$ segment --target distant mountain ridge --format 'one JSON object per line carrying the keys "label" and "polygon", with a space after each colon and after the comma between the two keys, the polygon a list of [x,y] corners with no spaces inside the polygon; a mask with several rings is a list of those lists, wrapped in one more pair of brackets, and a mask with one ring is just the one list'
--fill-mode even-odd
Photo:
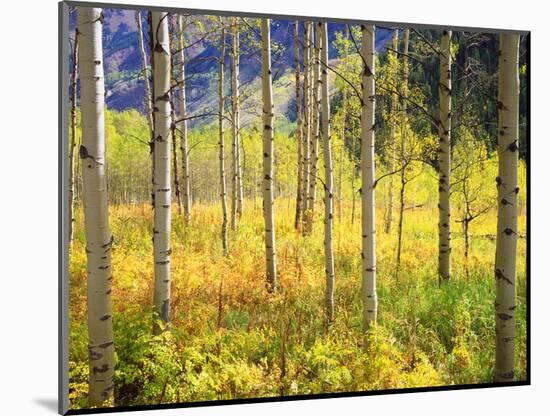
{"label": "distant mountain ridge", "polygon": [[[103,40],[107,106],[118,111],[134,108],[143,113],[145,109],[145,92],[144,83],[141,77],[141,59],[138,44],[137,24],[135,18],[135,10],[104,9],[104,17]],[[187,76],[194,74],[187,84],[186,89],[189,113],[211,108],[216,104],[217,58],[219,54],[218,45],[208,40],[192,47],[187,52],[189,59],[186,69]],[[282,51],[273,61],[274,83],[282,82],[289,94],[276,94],[276,108],[288,108],[289,103],[278,103],[277,100],[293,100],[293,89],[288,85],[289,81],[287,73],[294,70],[294,41],[293,37],[294,21],[282,20],[272,20],[272,43],[281,46]],[[240,80],[243,86],[259,84],[260,68],[258,52],[248,51],[240,56]],[[391,38],[391,31],[384,28],[376,28],[376,48],[380,53]],[[337,31],[345,30],[345,24],[328,24],[329,45],[335,40]],[[142,14],[146,50],[149,55],[148,37],[145,10]],[[73,37],[76,23],[76,13],[72,12],[70,20],[70,36]],[[329,50],[329,59],[336,59],[336,50],[331,46]],[[229,81],[226,89],[229,91]],[[226,53],[227,64],[229,59]],[[255,94],[250,95],[251,100]],[[246,123],[246,112],[244,118]]]}

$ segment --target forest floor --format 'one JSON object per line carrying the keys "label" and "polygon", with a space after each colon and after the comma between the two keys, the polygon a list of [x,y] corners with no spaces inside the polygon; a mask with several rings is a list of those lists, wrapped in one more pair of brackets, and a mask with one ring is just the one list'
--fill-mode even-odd
{"label": "forest floor", "polygon": [[[437,209],[406,210],[401,272],[395,277],[397,226],[388,234],[383,233],[383,208],[377,209],[377,279],[379,303],[378,326],[366,343],[361,332],[360,212],[351,224],[351,204],[345,204],[341,222],[336,208],[334,235],[335,275],[335,323],[328,331],[324,326],[323,300],[325,286],[322,205],[317,206],[317,221],[312,235],[304,237],[294,230],[294,200],[280,198],[276,203],[276,233],[280,292],[272,296],[266,292],[264,229],[260,200],[255,206],[248,200],[237,232],[229,231],[229,257],[223,258],[221,243],[221,206],[194,205],[192,224],[187,228],[173,205],[171,269],[172,273],[171,330],[160,336],[151,336],[153,284],[152,231],[153,212],[150,206],[110,206],[110,223],[114,238],[112,263],[113,275],[113,318],[116,356],[115,402],[117,406],[399,388],[491,382],[494,358],[494,273],[496,212],[490,212],[471,223],[470,274],[466,279],[463,252],[464,242],[460,224],[453,224],[452,281],[439,287],[437,273]],[[70,391],[71,409],[87,407],[86,257],[82,210],[76,209],[75,239],[70,254]],[[526,379],[526,238],[518,239],[516,379]],[[526,236],[525,213],[519,217],[519,235]]]}

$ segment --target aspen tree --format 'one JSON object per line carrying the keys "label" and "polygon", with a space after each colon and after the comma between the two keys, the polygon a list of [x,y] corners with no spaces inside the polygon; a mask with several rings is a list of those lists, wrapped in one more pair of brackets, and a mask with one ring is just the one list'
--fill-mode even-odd
{"label": "aspen tree", "polygon": [[141,16],[141,12],[138,10],[136,10],[136,20],[138,36],[142,69],[141,71],[144,82],[145,87],[147,120],[150,131],[152,135],[153,129],[153,113],[151,95],[147,63],[145,50],[144,45],[142,23]]}
{"label": "aspen tree", "polygon": [[263,172],[264,176],[263,181],[263,206],[265,226],[266,250],[266,266],[268,290],[271,292],[276,290],[278,285],[277,276],[275,238],[274,206],[273,183],[273,154],[274,146],[273,123],[273,104],[272,81],[271,56],[270,33],[270,19],[263,18],[261,21],[261,36],[262,48],[261,52],[262,72],[263,125]]}
{"label": "aspen tree", "polygon": [[451,166],[451,149],[450,145],[451,125],[451,56],[450,49],[452,32],[444,30],[441,35],[440,50],[439,112],[439,158],[438,156],[439,183],[438,187],[439,193],[439,241],[438,272],[440,281],[449,281],[451,272],[451,223],[450,188]]}
{"label": "aspen tree", "polygon": [[225,28],[222,24],[220,39],[220,52],[218,70],[218,105],[219,147],[219,160],[220,182],[220,195],[222,207],[222,213],[223,217],[221,234],[223,251],[224,256],[228,256],[228,238],[227,234],[228,220],[227,192],[226,185],[225,162],[225,149],[224,126],[224,88],[225,34]]}
{"label": "aspen tree", "polygon": [[74,206],[75,200],[74,196],[75,186],[75,161],[76,133],[76,120],[77,98],[77,89],[78,65],[78,28],[76,28],[73,50],[73,57],[71,77],[71,110],[70,114],[71,118],[71,135],[69,147],[69,190],[68,197],[69,201],[68,208],[69,228],[68,232],[69,243],[73,242],[74,226]]}
{"label": "aspen tree", "polygon": [[240,138],[239,87],[239,33],[236,18],[233,18],[231,30],[231,87],[232,97],[231,101],[232,107],[232,166],[233,170],[232,175],[232,194],[231,217],[231,226],[232,230],[236,230],[237,226],[237,218],[242,215],[242,199],[243,197],[241,175],[240,156]]}
{"label": "aspen tree", "polygon": [[311,234],[315,212],[318,169],[318,146],[320,134],[320,122],[319,117],[321,109],[321,91],[320,87],[322,82],[320,70],[321,40],[319,33],[322,23],[318,21],[316,31],[312,23],[310,44],[312,44],[312,53],[310,69],[312,74],[311,79],[311,113],[310,118],[311,124],[310,141],[309,146],[310,154],[309,158],[310,164],[310,171],[309,188],[307,205],[306,232]]}
{"label": "aspen tree", "polygon": [[311,73],[310,69],[311,65],[311,22],[305,22],[304,27],[304,87],[304,114],[303,137],[303,181],[302,204],[302,221],[304,225],[304,230],[306,224],[308,208],[310,173],[310,148],[311,122]]}
{"label": "aspen tree", "polygon": [[375,178],[374,149],[375,97],[375,83],[374,79],[375,63],[375,30],[374,26],[361,25],[362,36],[361,55],[363,61],[362,82],[361,125],[361,175],[362,179],[361,192],[361,198],[362,212],[361,216],[362,228],[362,290],[363,312],[363,327],[366,332],[372,324],[376,324],[377,314],[376,269],[376,242],[375,219],[375,199],[374,184]]}
{"label": "aspen tree", "polygon": [[180,62],[180,69],[178,74],[179,94],[179,115],[181,122],[179,123],[180,137],[180,150],[182,161],[182,191],[184,214],[184,223],[189,224],[191,217],[190,181],[190,175],[188,141],[188,135],[186,115],[186,102],[185,63],[185,55],[184,32],[183,16],[179,15],[177,20],[178,24],[178,46]]}
{"label": "aspen tree", "polygon": [[322,61],[322,100],[321,111],[324,161],[325,167],[325,235],[324,239],[325,253],[325,263],[326,281],[325,296],[326,320],[329,325],[334,321],[334,283],[335,279],[334,270],[333,241],[333,230],[334,218],[332,157],[331,150],[330,109],[327,66],[328,68],[328,36],[326,23],[319,23],[318,28],[317,35],[321,40],[319,47],[320,51],[320,58]]}
{"label": "aspen tree", "polygon": [[239,27],[235,18],[235,23],[233,27],[233,47],[234,77],[234,82],[235,86],[234,91],[234,99],[233,122],[234,134],[236,137],[236,156],[237,178],[237,214],[238,218],[242,217],[244,206],[244,197],[243,170],[241,157],[242,149],[242,142],[240,134],[240,81],[240,34]]}
{"label": "aspen tree", "polygon": [[[172,92],[170,95],[171,123],[170,127],[171,131],[172,149],[173,174],[174,182],[174,186],[176,197],[178,204],[178,211],[179,215],[182,215],[182,199],[179,178],[177,148],[176,117],[175,98]],[[178,35],[174,16],[169,16],[170,30],[170,39],[169,43],[170,47],[171,62],[170,79],[175,85],[176,79],[175,75],[176,59],[176,44]]]}
{"label": "aspen tree", "polygon": [[302,135],[302,98],[300,80],[301,65],[300,62],[299,37],[299,22],[297,19],[294,24],[294,50],[295,74],[296,108],[296,140],[298,149],[297,160],[297,191],[296,202],[295,225],[295,229],[299,229],[301,221],[302,211],[302,198],[303,192],[302,188],[303,178],[303,150]]}
{"label": "aspen tree", "polygon": [[400,171],[400,181],[399,204],[398,227],[398,239],[396,265],[395,277],[398,278],[400,271],[402,247],[405,203],[406,173],[405,165],[407,136],[407,110],[408,104],[407,100],[409,91],[409,72],[408,57],[409,45],[410,29],[406,28],[404,32],[403,37],[402,80],[402,86],[401,88],[403,97],[401,105],[400,134],[400,144],[399,153],[400,162],[403,165]]}
{"label": "aspen tree", "polygon": [[113,238],[109,228],[107,184],[106,176],[104,99],[105,95],[102,42],[103,11],[97,8],[78,7],[77,28],[80,44],[80,84],[82,143],[79,150],[82,165],[84,221],[86,241],[87,267],[87,293],[89,372],[89,407],[98,407],[112,404],[113,399],[114,365],[114,342],[112,324],[112,313],[111,292],[112,282],[111,253]]}
{"label": "aspen tree", "polygon": [[[154,110],[154,225],[153,235],[155,280],[154,299],[155,312],[164,325],[170,321],[170,265],[171,243],[170,237],[171,225],[171,208],[170,135],[171,118],[170,103],[171,96],[170,81],[171,64],[167,13],[159,12],[152,12],[152,24],[154,65],[153,72]],[[156,323],[154,328],[155,334],[162,331],[162,325]]]}
{"label": "aspen tree", "polygon": [[498,154],[499,162],[497,182],[498,198],[497,242],[495,267],[496,289],[495,313],[496,325],[496,355],[494,377],[495,382],[509,382],[514,380],[516,324],[516,267],[518,218],[518,138],[519,102],[519,35],[502,33],[500,37],[499,53],[498,98]]}
{"label": "aspen tree", "polygon": [[[154,81],[151,85],[151,112],[152,116],[153,128],[150,133],[150,140],[149,144],[150,148],[151,164],[151,205],[154,210],[155,199],[155,159],[154,155],[155,145],[154,129],[155,123],[154,99],[155,95],[154,88]],[[149,11],[147,14],[147,20],[149,29],[150,55],[150,61],[152,78],[154,75],[154,68],[155,66],[154,61],[155,55],[154,51],[155,47],[155,41],[153,35],[153,31],[152,12]]]}
{"label": "aspen tree", "polygon": [[[396,145],[397,115],[398,94],[395,90],[391,95],[391,128],[389,142],[389,150],[390,154],[389,167],[389,171],[392,172],[395,170],[395,151]],[[390,234],[393,222],[394,200],[394,175],[390,175],[390,180],[388,198],[388,205],[385,226],[385,232]],[[398,47],[398,29],[394,29],[392,41],[393,55],[395,59],[396,67],[394,79],[394,84],[396,87],[398,83],[399,71],[397,51]],[[407,59],[405,55],[403,59]]]}

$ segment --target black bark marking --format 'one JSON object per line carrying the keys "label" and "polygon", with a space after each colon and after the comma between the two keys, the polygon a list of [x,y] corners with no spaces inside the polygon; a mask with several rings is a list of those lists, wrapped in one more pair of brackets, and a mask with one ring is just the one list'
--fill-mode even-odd
{"label": "black bark marking", "polygon": [[514,141],[508,145],[507,150],[514,152],[518,150],[519,148],[517,144],[517,141]]}
{"label": "black bark marking", "polygon": [[[89,154],[88,150],[87,149],[84,145],[81,144],[79,148],[79,155],[80,159],[90,159],[94,162],[99,165],[103,165],[103,163],[100,163],[97,158]],[[87,165],[90,167],[91,167],[91,165]]]}
{"label": "black bark marking", "polygon": [[504,273],[499,269],[495,269],[495,276],[497,279],[498,280],[503,280],[510,285],[513,285],[514,283],[504,275]]}
{"label": "black bark marking", "polygon": [[103,356],[104,355],[100,353],[93,350],[93,348],[89,346],[88,348],[88,352],[90,361],[93,361],[101,359]]}
{"label": "black bark marking", "polygon": [[95,367],[95,365],[92,369],[93,374],[100,373],[104,373],[108,371],[109,370],[109,366],[108,364],[104,364],[100,367]]}
{"label": "black bark marking", "polygon": [[500,319],[504,321],[506,321],[513,318],[513,316],[505,313],[498,313],[497,316]]}

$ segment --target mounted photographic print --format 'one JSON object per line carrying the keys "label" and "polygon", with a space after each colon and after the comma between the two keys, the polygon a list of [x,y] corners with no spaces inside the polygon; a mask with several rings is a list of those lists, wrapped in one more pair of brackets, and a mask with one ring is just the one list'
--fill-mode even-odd
{"label": "mounted photographic print", "polygon": [[77,2],[60,2],[60,413],[69,414],[349,396],[529,384],[529,32],[293,16],[283,16]]}

